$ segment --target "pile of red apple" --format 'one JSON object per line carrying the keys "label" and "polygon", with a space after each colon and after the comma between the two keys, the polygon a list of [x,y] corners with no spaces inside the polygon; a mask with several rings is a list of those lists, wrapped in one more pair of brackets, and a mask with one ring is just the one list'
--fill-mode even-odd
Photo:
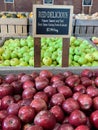
{"label": "pile of red apple", "polygon": [[98,130],[98,70],[96,70],[84,69],[80,74],[76,74],[70,71],[66,71],[61,73],[56,73],[55,75],[52,71],[46,70],[42,70],[38,73],[39,72],[33,72],[30,74],[23,73],[15,74],[8,74],[4,76],[0,76],[0,130]]}

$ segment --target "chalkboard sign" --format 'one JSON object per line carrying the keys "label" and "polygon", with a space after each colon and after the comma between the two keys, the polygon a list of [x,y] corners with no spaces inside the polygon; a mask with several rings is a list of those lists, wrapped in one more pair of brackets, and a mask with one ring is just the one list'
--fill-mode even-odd
{"label": "chalkboard sign", "polygon": [[82,0],[82,6],[92,6],[93,2],[93,0]]}
{"label": "chalkboard sign", "polygon": [[4,3],[14,3],[14,0],[4,0]]}
{"label": "chalkboard sign", "polygon": [[33,12],[34,14],[33,19],[35,24],[33,24],[33,36],[36,37],[50,37],[48,36],[53,37],[70,37],[72,29],[72,20],[73,10],[73,6],[67,6],[63,5],[61,6],[55,5],[51,6],[41,5],[33,5],[33,10],[34,8]]}
{"label": "chalkboard sign", "polygon": [[53,4],[54,2],[54,0],[43,0],[43,4]]}

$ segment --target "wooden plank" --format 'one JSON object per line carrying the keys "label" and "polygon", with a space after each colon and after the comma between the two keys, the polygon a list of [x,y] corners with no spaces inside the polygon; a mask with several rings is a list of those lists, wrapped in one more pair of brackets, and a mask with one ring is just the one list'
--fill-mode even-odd
{"label": "wooden plank", "polygon": [[27,35],[27,26],[23,26],[22,29],[23,32],[21,32],[25,35]]}
{"label": "wooden plank", "polygon": [[92,26],[88,26],[90,27],[87,27],[87,34],[89,34],[89,36],[93,36],[94,32],[93,28],[94,29]]}
{"label": "wooden plank", "polygon": [[7,25],[5,24],[12,25],[27,25],[27,18],[4,18],[6,19],[0,18],[0,24],[3,25]]}
{"label": "wooden plank", "polygon": [[69,51],[70,39],[68,38],[63,38],[63,42],[62,45],[63,43],[62,50],[62,67],[68,67],[69,63]]}
{"label": "wooden plank", "polygon": [[40,67],[41,65],[41,38],[34,38],[34,67]]}
{"label": "wooden plank", "polygon": [[1,36],[5,36],[8,32],[7,27],[7,25],[1,25]]}
{"label": "wooden plank", "polygon": [[17,25],[16,28],[16,34],[18,35],[22,34],[22,26],[21,25]]}
{"label": "wooden plank", "polygon": [[98,26],[96,27],[94,27],[94,36],[98,36]]}
{"label": "wooden plank", "polygon": [[81,33],[79,31],[80,27],[76,25],[75,30],[75,36],[79,35]]}
{"label": "wooden plank", "polygon": [[77,19],[76,22],[76,26],[98,26],[98,20],[85,20]]}
{"label": "wooden plank", "polygon": [[8,33],[13,34],[15,34],[15,26],[13,25],[9,25],[8,28]]}
{"label": "wooden plank", "polygon": [[80,32],[80,34],[85,35],[86,33],[86,27],[84,26],[80,26],[80,30],[79,28]]}

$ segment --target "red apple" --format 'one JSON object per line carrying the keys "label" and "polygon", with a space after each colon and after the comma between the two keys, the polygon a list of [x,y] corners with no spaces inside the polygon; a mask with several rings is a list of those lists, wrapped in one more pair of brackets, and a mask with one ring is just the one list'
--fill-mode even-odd
{"label": "red apple", "polygon": [[25,76],[25,73],[21,72],[23,73],[19,73],[17,76],[18,78],[19,81],[24,74]]}
{"label": "red apple", "polygon": [[22,99],[17,102],[20,106],[26,106],[30,105],[30,104],[32,101],[32,99]]}
{"label": "red apple", "polygon": [[92,99],[89,95],[85,94],[81,94],[78,98],[79,106],[80,104],[81,109],[86,110],[90,109],[92,105]]}
{"label": "red apple", "polygon": [[48,86],[44,88],[44,92],[46,93],[48,97],[50,97],[55,94],[57,93],[57,92],[56,88],[53,87],[49,85]]}
{"label": "red apple", "polygon": [[75,100],[73,98],[69,98],[67,99],[62,103],[62,107],[63,109],[66,113],[70,113],[75,110],[80,108],[79,103]]}
{"label": "red apple", "polygon": [[70,76],[74,74],[70,71],[65,71],[63,74],[65,78],[69,77]]}
{"label": "red apple", "polygon": [[14,103],[14,98],[11,96],[6,96],[2,98],[1,103],[1,108],[3,109],[7,109],[9,105],[12,105],[10,104]]}
{"label": "red apple", "polygon": [[72,75],[68,77],[67,77],[65,81],[66,84],[72,88],[80,84],[80,79],[78,75]]}
{"label": "red apple", "polygon": [[98,77],[96,77],[95,80],[95,84],[98,88]]}
{"label": "red apple", "polygon": [[97,96],[98,96],[98,88],[91,86],[89,86],[86,90],[86,92],[89,96],[93,98]]}
{"label": "red apple", "polygon": [[78,126],[86,123],[87,119],[86,115],[81,111],[79,110],[75,110],[70,114],[69,119],[69,123],[74,126],[77,127]]}
{"label": "red apple", "polygon": [[76,126],[75,130],[90,130],[90,128],[86,125],[81,125],[77,127]]}
{"label": "red apple", "polygon": [[41,91],[37,92],[34,96],[34,99],[41,98],[39,99],[43,99],[47,104],[48,102],[48,97],[46,93]]}
{"label": "red apple", "polygon": [[7,109],[8,114],[12,114],[17,116],[18,114],[19,109],[20,107],[18,103],[12,103],[14,104],[10,104]]}
{"label": "red apple", "polygon": [[26,129],[23,130],[43,130],[43,128],[41,126],[37,125],[32,125],[30,126]]}
{"label": "red apple", "polygon": [[77,92],[86,93],[86,87],[84,85],[80,84],[74,87],[74,92]]}
{"label": "red apple", "polygon": [[29,105],[37,111],[35,112],[38,112],[42,110],[46,110],[47,109],[47,105],[45,101],[42,99],[37,98],[37,99],[32,100],[31,104]]}
{"label": "red apple", "polygon": [[2,130],[21,130],[21,124],[20,120],[17,116],[13,115],[8,115],[3,121],[2,126]]}
{"label": "red apple", "polygon": [[93,99],[93,108],[96,110],[98,110],[98,96],[94,98]]}
{"label": "red apple", "polygon": [[53,73],[51,71],[47,70],[41,70],[39,74],[41,77],[45,77],[49,79],[53,76]]}
{"label": "red apple", "polygon": [[95,128],[98,129],[98,110],[94,111],[93,111],[90,116],[90,121]]}
{"label": "red apple", "polygon": [[64,95],[65,98],[71,97],[72,95],[72,91],[69,87],[64,85],[65,86],[61,86],[57,88],[58,92]]}
{"label": "red apple", "polygon": [[62,80],[58,80],[54,82],[53,81],[52,87],[57,88],[61,86],[64,86],[65,84]]}
{"label": "red apple", "polygon": [[60,130],[74,130],[73,126],[69,124],[62,124],[59,129]]}
{"label": "red apple", "polygon": [[33,80],[32,76],[31,76],[27,74],[26,74],[22,76],[20,80],[23,84],[24,82],[29,80],[33,81]]}
{"label": "red apple", "polygon": [[0,85],[0,98],[2,98],[7,95],[12,95],[13,93],[13,87],[10,85],[6,83],[4,83]]}
{"label": "red apple", "polygon": [[57,123],[56,122],[55,128],[54,126],[53,130],[59,130],[61,124]]}
{"label": "red apple", "polygon": [[35,87],[35,83],[33,81],[29,80],[28,80],[24,82],[23,85],[23,89]]}
{"label": "red apple", "polygon": [[35,117],[34,120],[34,124],[37,125],[41,126],[42,127],[46,130],[53,130],[53,128],[54,128],[56,124],[56,120],[55,117],[50,111],[46,110],[44,110],[40,111]]}
{"label": "red apple", "polygon": [[79,96],[83,93],[80,92],[77,92],[73,93],[73,94],[72,98],[77,101]]}
{"label": "red apple", "polygon": [[30,106],[23,106],[19,109],[18,116],[22,121],[23,122],[27,123],[32,121],[33,120],[35,116],[35,112],[34,108],[33,108]]}
{"label": "red apple", "polygon": [[21,82],[17,80],[17,81],[12,82],[11,85],[13,86],[14,90],[14,94],[21,94],[23,90],[22,85],[22,83]]}
{"label": "red apple", "polygon": [[35,71],[34,71],[29,75],[31,75],[33,79],[34,79],[39,76],[39,73]]}
{"label": "red apple", "polygon": [[87,77],[81,77],[81,84],[85,86],[86,88],[91,85],[92,85],[92,80]]}
{"label": "red apple", "polygon": [[0,113],[0,123],[6,118],[8,114],[6,110],[1,110]]}
{"label": "red apple", "polygon": [[5,82],[10,84],[11,83],[14,81],[18,80],[18,79],[17,75],[13,74],[7,74],[5,77]]}
{"label": "red apple", "polygon": [[82,70],[82,71],[80,75],[83,77],[87,77],[89,78],[93,77],[93,71],[90,69],[86,69]]}
{"label": "red apple", "polygon": [[23,90],[22,95],[23,100],[24,99],[28,99],[33,98],[35,93],[36,93],[36,89],[32,87],[33,88],[27,88]]}
{"label": "red apple", "polygon": [[64,95],[60,93],[58,93],[54,94],[51,98],[51,102],[50,100],[52,106],[55,105],[62,105],[62,104],[65,100],[65,99]]}
{"label": "red apple", "polygon": [[40,76],[36,78],[35,81],[35,85],[37,90],[42,90],[47,86],[49,85],[49,80],[45,77],[40,77]]}
{"label": "red apple", "polygon": [[56,106],[58,105],[54,106],[50,109],[51,113],[53,113],[57,121],[58,122],[62,122],[64,119],[64,113],[60,106]]}

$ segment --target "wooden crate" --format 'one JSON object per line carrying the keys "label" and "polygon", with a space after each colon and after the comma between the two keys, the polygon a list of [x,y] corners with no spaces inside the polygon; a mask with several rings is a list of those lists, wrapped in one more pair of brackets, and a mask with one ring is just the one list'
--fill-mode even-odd
{"label": "wooden crate", "polygon": [[27,36],[27,18],[0,18],[0,37],[12,37],[23,36]]}
{"label": "wooden crate", "polygon": [[33,18],[28,18],[28,34],[32,36],[33,34],[33,30],[32,23],[33,25],[32,21],[33,23]]}
{"label": "wooden crate", "polygon": [[77,37],[87,37],[98,36],[98,20],[84,20],[77,19],[75,20],[75,24],[74,35]]}

